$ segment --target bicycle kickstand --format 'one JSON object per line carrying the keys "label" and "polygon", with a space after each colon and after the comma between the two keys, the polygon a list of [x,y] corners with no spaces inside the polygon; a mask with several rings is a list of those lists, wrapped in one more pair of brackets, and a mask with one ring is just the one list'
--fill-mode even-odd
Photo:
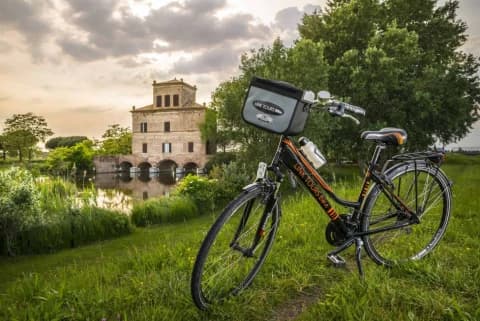
{"label": "bicycle kickstand", "polygon": [[363,242],[361,238],[360,237],[356,237],[358,238],[355,238],[355,256],[358,269],[360,278],[363,280],[365,279],[362,265],[361,260],[361,250],[363,246]]}

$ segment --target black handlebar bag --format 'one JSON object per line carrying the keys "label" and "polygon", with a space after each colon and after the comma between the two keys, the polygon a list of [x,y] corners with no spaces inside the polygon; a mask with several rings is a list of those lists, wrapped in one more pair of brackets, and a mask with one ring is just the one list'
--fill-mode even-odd
{"label": "black handlebar bag", "polygon": [[313,95],[312,95],[285,82],[270,80],[257,77],[253,77],[250,84],[244,103],[242,111],[242,117],[245,122],[272,133],[291,136],[300,134],[304,129],[309,112],[310,107],[313,102]]}

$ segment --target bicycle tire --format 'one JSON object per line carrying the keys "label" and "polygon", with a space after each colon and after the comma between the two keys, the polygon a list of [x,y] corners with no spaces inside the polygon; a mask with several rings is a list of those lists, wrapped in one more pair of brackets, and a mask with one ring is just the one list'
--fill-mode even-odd
{"label": "bicycle tire", "polygon": [[[267,209],[269,198],[274,196],[265,194],[263,187],[259,184],[253,188],[243,192],[227,206],[209,230],[199,250],[192,273],[191,282],[191,293],[194,302],[199,309],[205,310],[212,304],[219,302],[232,295],[236,295],[249,286],[259,271],[272,246],[278,227],[280,212],[279,200],[275,200],[271,209]],[[259,256],[247,257],[232,247],[229,236],[234,235],[240,223],[246,221],[245,234],[241,234],[237,239],[245,243],[247,233],[252,233],[259,224],[259,219],[265,210],[270,211],[265,226],[265,232],[255,252]],[[237,271],[231,262],[243,265],[248,263],[249,267],[241,266]],[[248,219],[242,220],[248,212]],[[217,253],[221,253],[220,260]],[[221,270],[223,264],[225,270]],[[224,275],[218,274],[224,271]],[[230,280],[225,279],[230,276]]]}
{"label": "bicycle tire", "polygon": [[[407,204],[415,209],[418,208],[420,223],[407,226],[403,228],[369,235],[363,237],[365,248],[368,254],[377,264],[391,266],[409,260],[419,260],[432,251],[438,244],[445,232],[449,222],[452,200],[450,183],[446,176],[439,168],[424,161],[413,161],[399,164],[386,173],[387,180],[391,182],[395,191]],[[381,186],[377,185],[370,192],[364,207],[363,216],[361,224],[362,231],[367,231],[401,222],[406,220],[399,211],[395,210],[391,203],[381,190]],[[417,188],[415,190],[415,175],[417,184]],[[419,208],[419,198],[422,202]]]}

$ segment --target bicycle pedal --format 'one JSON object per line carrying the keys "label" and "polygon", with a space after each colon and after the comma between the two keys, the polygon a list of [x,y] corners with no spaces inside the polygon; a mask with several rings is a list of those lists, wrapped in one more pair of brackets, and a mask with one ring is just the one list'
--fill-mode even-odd
{"label": "bicycle pedal", "polygon": [[336,267],[345,267],[346,265],[346,261],[341,256],[337,255],[327,255],[327,259]]}

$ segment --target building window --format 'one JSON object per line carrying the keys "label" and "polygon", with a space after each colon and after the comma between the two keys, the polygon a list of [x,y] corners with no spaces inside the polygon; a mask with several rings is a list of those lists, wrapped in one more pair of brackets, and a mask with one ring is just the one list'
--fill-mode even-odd
{"label": "building window", "polygon": [[192,142],[188,142],[188,152],[192,153],[193,151],[194,153],[194,143]]}
{"label": "building window", "polygon": [[163,143],[162,146],[162,152],[165,153],[171,153],[172,151],[172,147],[171,143]]}
{"label": "building window", "polygon": [[170,107],[170,95],[165,95],[165,107]]}
{"label": "building window", "polygon": [[169,122],[164,122],[164,132],[170,132],[170,122],[168,121]]}
{"label": "building window", "polygon": [[156,107],[161,107],[162,105],[162,96],[160,95],[158,96],[156,96]]}
{"label": "building window", "polygon": [[142,146],[142,151],[143,153],[147,153],[147,143],[143,143]]}
{"label": "building window", "polygon": [[147,131],[147,123],[145,122],[141,122],[140,125],[140,130],[142,133],[146,133]]}
{"label": "building window", "polygon": [[179,96],[180,95],[177,94],[173,95],[173,106],[179,106]]}

